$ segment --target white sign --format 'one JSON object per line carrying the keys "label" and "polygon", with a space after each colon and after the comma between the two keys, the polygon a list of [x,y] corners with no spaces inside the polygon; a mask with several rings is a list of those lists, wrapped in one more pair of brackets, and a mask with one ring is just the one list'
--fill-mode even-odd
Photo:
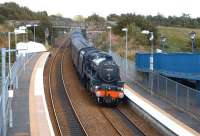
{"label": "white sign", "polygon": [[153,70],[153,56],[150,56],[150,70],[154,71]]}
{"label": "white sign", "polygon": [[25,30],[19,29],[15,29],[14,32],[16,34],[22,34],[26,33]]}

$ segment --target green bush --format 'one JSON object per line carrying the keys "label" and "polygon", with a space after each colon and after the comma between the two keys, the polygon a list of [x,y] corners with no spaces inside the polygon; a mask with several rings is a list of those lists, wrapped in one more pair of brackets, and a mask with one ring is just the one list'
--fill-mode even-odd
{"label": "green bush", "polygon": [[0,24],[3,24],[5,21],[5,17],[2,15],[0,15]]}
{"label": "green bush", "polygon": [[148,30],[153,32],[154,34],[154,41],[156,44],[157,36],[157,30],[156,26],[155,26],[143,16],[139,15],[131,14],[122,14],[119,18],[117,22],[117,25],[113,27],[113,33],[118,35],[123,36],[124,34],[125,33],[121,31],[122,28],[127,27],[128,29],[129,38],[131,36],[133,36],[140,44],[144,44],[143,45],[148,43],[147,41],[141,33],[142,30]]}

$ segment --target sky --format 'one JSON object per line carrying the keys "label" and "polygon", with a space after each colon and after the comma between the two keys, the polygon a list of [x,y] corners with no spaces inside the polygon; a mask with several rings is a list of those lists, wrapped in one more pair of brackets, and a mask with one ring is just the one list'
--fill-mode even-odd
{"label": "sky", "polygon": [[190,14],[191,17],[200,17],[200,0],[0,0],[0,3],[9,2],[15,2],[21,6],[26,6],[30,9],[34,11],[47,11],[49,15],[56,14],[60,14],[64,17],[68,17],[72,18],[77,15],[82,15],[86,17],[95,13],[101,16],[105,17],[110,14],[113,13],[120,15],[122,13],[134,13],[144,15],[154,15],[161,14],[165,16],[173,15],[180,16],[184,13]]}

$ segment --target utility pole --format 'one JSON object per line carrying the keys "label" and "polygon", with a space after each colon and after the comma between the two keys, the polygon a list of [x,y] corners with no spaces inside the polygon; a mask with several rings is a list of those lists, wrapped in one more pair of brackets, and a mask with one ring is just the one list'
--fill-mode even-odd
{"label": "utility pole", "polygon": [[125,73],[127,78],[127,72],[128,68],[127,65],[128,65],[127,62],[128,64],[127,60],[128,62],[127,58],[128,60],[127,55],[128,46],[127,48],[128,44],[127,46],[128,34],[128,29],[126,28],[124,28],[121,30],[125,32],[125,40],[126,48],[125,46],[126,50],[125,53],[126,59],[125,70],[126,70]]}
{"label": "utility pole", "polygon": [[109,33],[110,46],[109,47],[109,52],[111,55],[111,50],[112,38],[112,32],[111,31],[112,27],[110,26],[109,26],[106,28],[110,30]]}
{"label": "utility pole", "polygon": [[6,61],[5,63],[6,57],[6,49],[4,48],[1,49],[2,61],[2,86],[1,84],[2,90],[2,114],[3,124],[2,122],[3,130],[3,136],[6,136],[7,127],[6,126],[6,93],[5,82],[6,84],[5,80],[6,81],[5,75],[6,71],[5,73],[6,65]]}
{"label": "utility pole", "polygon": [[11,51],[10,42],[10,36],[11,32],[8,32],[8,41],[9,49],[8,54],[9,52],[9,82],[11,79],[11,53],[10,49]]}
{"label": "utility pole", "polygon": [[154,48],[153,50],[154,46],[153,43],[154,37],[153,32],[151,32],[147,30],[144,30],[141,32],[149,37],[148,41],[149,39],[151,46],[150,61],[150,86],[151,96],[153,93],[153,84],[154,80],[153,82],[154,78],[153,80],[154,74],[153,76],[154,66],[154,61],[153,54]]}

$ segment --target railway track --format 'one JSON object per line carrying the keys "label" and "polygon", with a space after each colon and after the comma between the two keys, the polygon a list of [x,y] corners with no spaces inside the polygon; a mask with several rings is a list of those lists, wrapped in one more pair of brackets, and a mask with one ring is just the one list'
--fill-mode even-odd
{"label": "railway track", "polygon": [[124,112],[119,109],[120,108],[117,108],[113,109],[114,111],[115,112],[120,116],[121,116],[125,123],[126,122],[129,126],[129,128],[130,126],[133,131],[135,135],[140,136],[145,136],[145,135],[141,129],[139,128],[138,127],[135,123],[135,122],[131,120],[129,116]]}
{"label": "railway track", "polygon": [[116,127],[115,126],[108,116],[107,116],[103,110],[103,109],[100,108],[100,111],[102,114],[110,124],[111,124],[118,135],[123,136],[123,133]]}
{"label": "railway track", "polygon": [[[100,108],[101,113],[102,113],[107,120],[113,127],[116,131],[117,134],[121,136],[125,136],[128,135],[133,136],[131,135],[138,136],[145,136],[145,135],[137,126],[127,115],[118,108],[113,108],[109,109],[105,108]],[[114,121],[116,120],[118,119],[118,121]]]}
{"label": "railway track", "polygon": [[[67,96],[71,106],[73,110],[74,114],[76,117],[76,118],[78,121],[84,133],[84,135],[88,136],[87,132],[84,127],[77,113],[76,109],[75,109],[71,99],[68,93],[67,88],[67,87],[64,81],[63,74],[60,75],[62,75],[62,79],[65,90],[65,92]],[[64,55],[65,51],[62,56],[61,65],[61,73],[63,73],[63,65],[64,57],[65,53]]]}
{"label": "railway track", "polygon": [[[49,74],[48,81],[50,86],[49,87],[49,94],[52,108],[54,116],[54,121],[56,128],[56,135],[60,135],[62,136],[69,135],[76,136],[85,135],[87,136],[87,134],[79,120],[75,110],[67,93],[66,88],[63,81],[62,76],[62,64],[64,53],[64,45],[63,45],[59,47],[51,57],[52,57],[49,70]],[[58,82],[56,84],[55,81],[55,76]]]}
{"label": "railway track", "polygon": [[[140,135],[138,136],[147,135],[158,135],[160,134],[150,132],[153,130],[148,127],[143,127],[137,128],[138,124],[133,121],[130,116],[126,115],[121,109],[105,108],[95,104],[94,103],[89,95],[83,86],[81,85],[76,73],[72,64],[71,57],[70,49],[64,46],[68,44],[63,40],[59,42],[61,46],[54,48],[53,52],[50,57],[46,66],[45,70],[46,75],[43,82],[46,82],[45,88],[45,94],[49,111],[55,134],[56,135],[92,135],[118,135],[122,136],[129,135]],[[150,130],[144,133],[138,132],[142,129]],[[128,110],[128,107],[124,108]]]}
{"label": "railway track", "polygon": [[[50,87],[51,82],[51,78],[50,74],[52,70],[53,63],[55,60],[56,55],[58,51],[57,49],[56,52],[54,56],[51,56],[52,58],[50,66],[49,77],[48,76],[49,87],[49,91],[50,101],[53,113],[52,115],[54,116],[55,123],[53,124],[57,124],[56,127],[56,135],[60,135],[61,136],[62,134],[61,128],[59,124],[58,117],[57,117],[54,103],[53,99],[52,90],[51,85]],[[54,128],[55,130],[55,127]]]}

